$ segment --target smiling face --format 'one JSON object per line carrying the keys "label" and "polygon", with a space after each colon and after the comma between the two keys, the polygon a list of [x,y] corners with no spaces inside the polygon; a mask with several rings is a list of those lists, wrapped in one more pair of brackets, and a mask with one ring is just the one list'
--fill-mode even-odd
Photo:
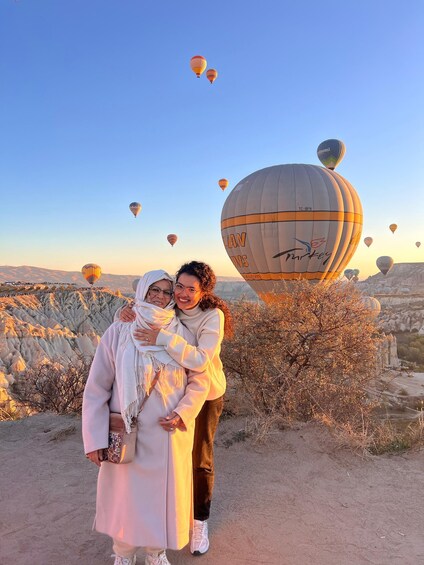
{"label": "smiling face", "polygon": [[150,285],[145,298],[145,302],[152,304],[161,308],[165,308],[170,302],[172,298],[172,282],[166,279],[162,279]]}
{"label": "smiling face", "polygon": [[188,310],[194,308],[199,302],[203,296],[203,292],[201,289],[199,280],[196,276],[190,275],[186,273],[182,273],[178,278],[175,285],[174,298],[177,305],[181,310]]}

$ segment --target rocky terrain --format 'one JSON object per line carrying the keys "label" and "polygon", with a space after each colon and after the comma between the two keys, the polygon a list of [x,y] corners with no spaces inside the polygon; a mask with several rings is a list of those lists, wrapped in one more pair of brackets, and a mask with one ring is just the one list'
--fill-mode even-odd
{"label": "rocky terrain", "polygon": [[[13,283],[14,286],[29,286],[26,283],[58,287],[65,285],[79,287],[90,288],[79,271],[68,271],[52,270],[29,266],[0,266],[0,297],[9,291],[5,283]],[[217,291],[219,295],[226,299],[230,300],[238,298],[245,294],[249,299],[257,300],[257,296],[247,283],[238,277],[219,277],[217,279]],[[101,277],[94,285],[95,288],[105,287],[114,290],[119,290],[123,294],[133,294],[132,282],[141,275],[119,275],[103,273]]]}
{"label": "rocky terrain", "polygon": [[47,360],[55,359],[64,364],[79,354],[89,357],[93,356],[101,335],[112,322],[115,311],[128,300],[124,297],[109,290],[81,289],[51,291],[44,289],[33,288],[30,293],[0,298],[0,386],[7,387],[11,381],[13,374],[23,371],[28,367]]}

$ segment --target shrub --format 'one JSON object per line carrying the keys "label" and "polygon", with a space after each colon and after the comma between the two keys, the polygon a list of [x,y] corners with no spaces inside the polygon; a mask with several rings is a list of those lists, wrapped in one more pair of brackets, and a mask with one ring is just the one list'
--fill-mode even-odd
{"label": "shrub", "polygon": [[80,413],[82,409],[82,398],[92,359],[79,356],[64,367],[58,362],[54,360],[47,363],[42,363],[37,365],[16,377],[14,382],[9,388],[11,396],[18,404],[35,412],[51,411],[59,414]]}
{"label": "shrub", "polygon": [[313,419],[333,422],[337,425],[349,424],[350,428],[363,430],[364,419],[370,415],[375,403],[371,402],[367,394],[367,388],[377,375],[379,337],[379,330],[374,320],[364,306],[361,296],[354,286],[338,282],[322,285],[314,285],[300,280],[280,299],[271,304],[254,304],[242,301],[233,305],[235,328],[234,338],[223,343],[222,358],[229,381],[234,380],[237,389],[245,394],[249,412],[263,422],[274,422],[307,421]]}

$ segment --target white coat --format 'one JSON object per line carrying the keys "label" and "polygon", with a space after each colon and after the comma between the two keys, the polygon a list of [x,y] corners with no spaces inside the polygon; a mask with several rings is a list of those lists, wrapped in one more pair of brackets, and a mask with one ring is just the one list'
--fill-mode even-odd
{"label": "white coat", "polygon": [[[195,418],[203,405],[209,390],[209,379],[206,373],[187,372],[182,368],[166,365],[155,388],[138,417],[138,430],[135,461],[127,464],[102,463],[98,478],[95,529],[129,545],[157,548],[181,549],[188,543],[192,512],[192,449]],[[83,402],[83,437],[85,453],[106,447],[108,443],[108,431],[109,411],[120,412],[120,401],[117,388],[114,384],[116,359],[121,323],[113,324],[104,334],[97,349],[86,385]],[[178,412],[188,431],[165,432],[158,422],[159,418],[169,415],[173,411]]]}

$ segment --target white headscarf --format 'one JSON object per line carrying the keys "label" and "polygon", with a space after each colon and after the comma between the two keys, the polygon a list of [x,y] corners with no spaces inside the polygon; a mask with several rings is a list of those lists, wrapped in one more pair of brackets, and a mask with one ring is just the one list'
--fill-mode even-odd
{"label": "white headscarf", "polygon": [[149,391],[156,372],[161,370],[164,366],[170,364],[176,367],[181,367],[168,355],[163,346],[157,346],[152,344],[144,345],[134,337],[134,331],[141,327],[150,329],[149,323],[157,328],[164,329],[174,333],[182,333],[182,326],[176,317],[174,307],[175,303],[172,299],[164,309],[144,301],[151,285],[161,280],[168,280],[173,284],[173,278],[163,270],[156,270],[145,273],[138,282],[133,310],[136,315],[135,321],[131,323],[122,323],[119,340],[119,347],[123,362],[118,364],[122,369],[118,371],[118,365],[116,374],[121,406],[121,413],[128,432],[130,429],[131,421],[138,413],[140,404],[145,396]]}

